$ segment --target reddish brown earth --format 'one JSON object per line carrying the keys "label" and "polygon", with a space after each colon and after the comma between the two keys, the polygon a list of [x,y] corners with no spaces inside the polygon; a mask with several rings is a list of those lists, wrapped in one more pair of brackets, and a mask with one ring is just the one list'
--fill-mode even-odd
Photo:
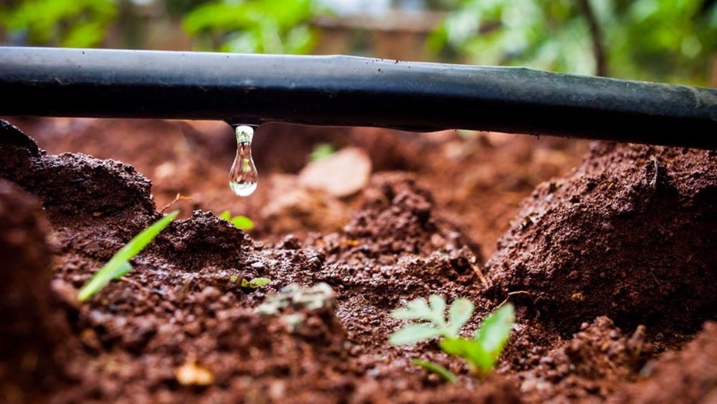
{"label": "reddish brown earth", "polygon": [[[717,152],[487,133],[465,138],[454,132],[419,134],[368,128],[320,128],[264,125],[255,136],[255,160],[261,172],[257,193],[243,200],[231,194],[227,181],[235,147],[229,125],[211,122],[15,118],[0,127],[0,331],[0,402],[117,402],[121,403],[234,402],[406,402],[717,402],[717,246]],[[515,304],[518,320],[496,371],[484,380],[475,380],[461,362],[442,353],[435,341],[395,348],[387,343],[388,336],[402,325],[389,314],[408,300],[433,294],[471,299],[478,307],[467,329],[471,330],[506,298]],[[371,160],[372,174],[363,188],[346,197],[306,187],[299,176],[315,143],[363,149]],[[81,305],[76,301],[77,290],[128,240],[168,211],[180,209],[180,217],[132,261],[134,270]],[[449,384],[410,363],[414,357],[441,363],[459,376],[459,384]],[[252,217],[257,229],[244,233],[216,216],[224,210]],[[272,283],[259,289],[240,288],[238,280],[267,276]]]}

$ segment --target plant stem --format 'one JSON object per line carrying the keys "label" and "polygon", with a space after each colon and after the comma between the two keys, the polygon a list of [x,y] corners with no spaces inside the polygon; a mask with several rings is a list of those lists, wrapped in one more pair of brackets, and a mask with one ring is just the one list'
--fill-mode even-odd
{"label": "plant stem", "polygon": [[608,69],[606,55],[604,45],[602,39],[602,32],[594,12],[590,4],[589,0],[578,0],[578,4],[587,22],[591,37],[594,58],[595,58],[597,76],[608,76]]}

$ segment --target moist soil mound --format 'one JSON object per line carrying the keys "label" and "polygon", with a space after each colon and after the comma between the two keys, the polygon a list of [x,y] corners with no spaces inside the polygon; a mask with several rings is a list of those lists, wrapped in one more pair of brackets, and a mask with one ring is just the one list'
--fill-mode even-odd
{"label": "moist soil mound", "polygon": [[[388,171],[374,173],[367,187],[354,197],[329,200],[344,221],[274,232],[272,224],[262,223],[247,233],[216,217],[225,208],[263,220],[261,210],[278,182],[299,186],[292,173],[268,171],[254,201],[227,205],[226,156],[208,159],[224,141],[197,126],[161,121],[68,121],[18,120],[37,132],[39,144],[5,121],[0,128],[0,260],[0,309],[5,349],[0,350],[0,402],[165,402],[374,402],[378,403],[655,401],[657,397],[686,397],[695,402],[713,397],[715,325],[703,321],[714,319],[715,159],[713,152],[595,143],[581,165],[561,178],[550,178],[569,170],[575,162],[576,141],[490,134],[464,139],[448,133],[423,137],[370,129],[360,142],[357,128],[341,141],[364,149]],[[398,347],[387,344],[388,336],[403,324],[389,314],[409,300],[436,293],[450,301],[465,296],[477,305],[465,332],[473,332],[487,315],[507,298],[516,305],[517,321],[496,371],[483,380],[474,379],[463,362],[442,353],[436,341]],[[169,210],[183,213],[132,261],[133,272],[111,283],[86,303],[76,303],[77,291],[123,244]],[[136,164],[152,175],[152,181],[128,164],[77,153],[59,153],[62,144],[82,145],[72,133],[89,134],[102,130],[153,133],[134,142],[129,135],[116,151],[131,159],[131,150],[156,150],[152,157],[138,156]],[[183,136],[196,150],[169,168],[166,144],[154,132],[163,130]],[[416,358],[438,362],[456,374],[459,383],[451,384],[411,363]],[[191,200],[175,199],[177,180],[172,171],[198,190]],[[104,150],[116,139],[90,136],[89,147]],[[269,285],[252,289],[241,282],[269,277]],[[515,221],[496,227],[496,217],[517,214]],[[497,234],[511,227],[495,247],[485,234]],[[325,201],[326,194],[303,191],[306,198]],[[397,158],[376,151],[387,143]],[[519,208],[514,203],[535,188],[535,192]],[[314,142],[333,137],[315,131]],[[697,336],[681,353],[675,348]],[[671,389],[661,396],[656,386]],[[292,171],[302,159],[293,157]],[[686,377],[673,377],[684,368]]]}
{"label": "moist soil mound", "polygon": [[605,314],[620,326],[631,329],[643,323],[650,333],[672,336],[698,331],[705,320],[717,319],[717,228],[717,153],[711,151],[600,143],[594,145],[581,166],[563,178],[544,183],[526,200],[511,229],[499,242],[499,249],[486,265],[490,277],[499,295],[522,290],[532,301],[541,319],[555,325],[556,329],[575,330],[579,324]]}

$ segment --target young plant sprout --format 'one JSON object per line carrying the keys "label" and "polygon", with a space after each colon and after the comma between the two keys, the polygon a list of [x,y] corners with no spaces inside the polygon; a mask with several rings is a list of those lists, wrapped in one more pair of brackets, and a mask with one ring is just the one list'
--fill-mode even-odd
{"label": "young plant sprout", "polygon": [[243,288],[257,289],[270,283],[272,281],[268,278],[254,278],[250,280],[243,278],[241,281],[240,286]]}
{"label": "young plant sprout", "polygon": [[132,265],[128,262],[145,248],[155,237],[175,219],[180,211],[174,211],[156,222],[141,232],[131,240],[124,246],[87,282],[83,286],[80,290],[77,298],[79,302],[84,302],[93,296],[108,284],[112,280],[120,279],[132,270]]}
{"label": "young plant sprout", "polygon": [[255,226],[253,222],[249,217],[241,215],[233,216],[233,218],[228,210],[221,213],[218,217],[221,219],[228,221],[234,225],[237,229],[248,231],[254,229]]}
{"label": "young plant sprout", "polygon": [[423,368],[426,370],[436,374],[445,380],[451,383],[456,384],[458,381],[457,377],[449,370],[439,364],[433,362],[417,359],[413,359],[412,362],[413,364]]}
{"label": "young plant sprout", "polygon": [[312,151],[309,156],[309,161],[314,162],[312,161],[317,161],[327,157],[335,153],[336,149],[332,144],[328,143],[320,143],[315,145]]}
{"label": "young plant sprout", "polygon": [[[503,349],[509,338],[515,318],[513,305],[508,302],[485,319],[473,338],[460,337],[460,331],[470,318],[474,309],[473,303],[464,298],[454,300],[449,309],[448,322],[445,318],[446,303],[442,296],[431,295],[428,302],[421,298],[408,302],[405,308],[395,309],[392,315],[395,319],[421,321],[407,325],[390,336],[389,341],[392,345],[402,345],[415,343],[438,337],[441,349],[447,354],[459,357],[469,364],[472,374],[482,378],[493,370]],[[455,375],[442,366],[431,362],[413,360],[415,364],[437,374],[451,383],[456,381]]]}

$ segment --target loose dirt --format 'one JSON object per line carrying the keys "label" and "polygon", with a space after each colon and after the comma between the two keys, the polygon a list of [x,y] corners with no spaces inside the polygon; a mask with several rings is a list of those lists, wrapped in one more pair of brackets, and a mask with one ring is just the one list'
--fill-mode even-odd
{"label": "loose dirt", "polygon": [[[269,124],[257,130],[255,158],[261,174],[256,195],[240,200],[229,191],[228,174],[235,148],[228,124],[208,122],[16,118],[0,125],[0,310],[4,343],[0,349],[0,402],[89,402],[148,403],[206,402],[417,403],[460,402],[715,402],[717,392],[715,328],[717,295],[717,152],[489,133],[462,136],[453,131],[423,134],[368,128],[316,128]],[[496,371],[484,380],[473,379],[463,363],[442,353],[436,341],[397,347],[387,344],[388,336],[403,324],[389,314],[410,299],[440,293],[449,301],[465,296],[476,304],[476,313],[466,328],[471,332],[506,298],[516,306],[517,322]],[[299,176],[314,146],[323,143],[361,149],[371,158],[372,175],[359,192],[340,196],[302,185]],[[76,303],[76,291],[128,240],[164,214],[178,208],[181,216],[132,261],[134,270],[83,304]],[[460,382],[452,385],[410,363],[414,357],[437,362],[455,372]],[[251,217],[257,228],[245,233],[217,216],[225,210]],[[270,278],[271,284],[257,289],[241,287],[241,279]]]}

